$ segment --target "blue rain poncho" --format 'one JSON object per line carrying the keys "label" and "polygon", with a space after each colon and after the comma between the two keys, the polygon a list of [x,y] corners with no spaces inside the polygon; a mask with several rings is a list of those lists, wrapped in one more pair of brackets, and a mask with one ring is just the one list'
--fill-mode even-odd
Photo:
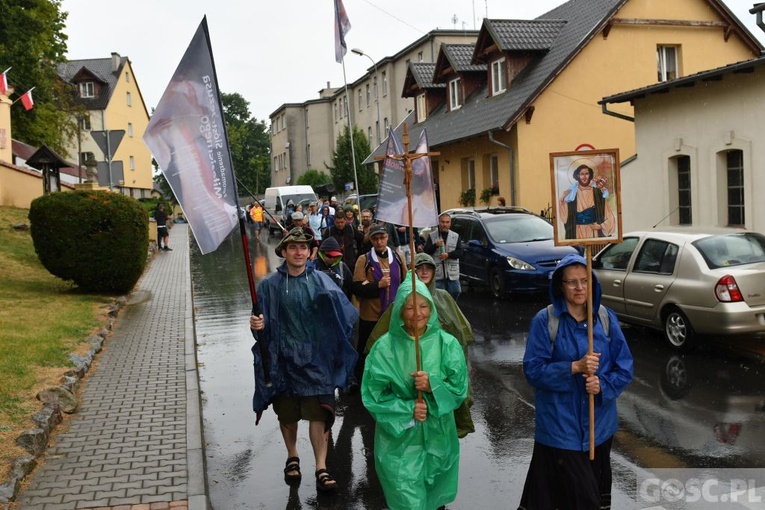
{"label": "blue rain poncho", "polygon": [[428,373],[432,392],[422,392],[427,405],[427,418],[425,422],[414,421],[413,415],[417,394],[411,374],[416,371],[415,342],[404,329],[401,311],[403,304],[412,291],[411,272],[400,287],[393,304],[389,331],[376,342],[367,357],[361,387],[362,402],[376,420],[374,449],[376,470],[390,510],[432,510],[453,501],[457,495],[459,464],[459,443],[453,412],[465,400],[467,393],[467,368],[462,348],[457,339],[440,328],[436,308],[427,287],[420,281],[416,281],[418,299],[425,299],[430,303],[431,313],[426,330],[420,339],[421,357],[421,369]]}
{"label": "blue rain poncho", "polygon": [[272,386],[265,387],[259,345],[253,345],[255,388],[253,399],[253,409],[257,414],[266,409],[275,396],[329,396],[333,398],[335,388],[344,388],[354,369],[358,355],[350,341],[358,313],[342,291],[326,274],[316,270],[311,263],[307,264],[304,273],[297,277],[288,276],[285,262],[276,272],[259,283],[257,291],[260,308],[265,320],[265,329],[259,332],[268,352],[268,363]]}

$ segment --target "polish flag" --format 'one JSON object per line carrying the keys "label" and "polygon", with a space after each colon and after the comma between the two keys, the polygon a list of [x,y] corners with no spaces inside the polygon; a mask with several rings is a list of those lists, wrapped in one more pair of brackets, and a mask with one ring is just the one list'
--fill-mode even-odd
{"label": "polish flag", "polygon": [[3,72],[0,76],[0,95],[7,95],[8,90],[8,86],[6,72]]}
{"label": "polish flag", "polygon": [[21,101],[24,107],[27,111],[32,109],[34,106],[34,104],[32,96],[32,91],[30,88],[30,90],[23,94],[20,98]]}

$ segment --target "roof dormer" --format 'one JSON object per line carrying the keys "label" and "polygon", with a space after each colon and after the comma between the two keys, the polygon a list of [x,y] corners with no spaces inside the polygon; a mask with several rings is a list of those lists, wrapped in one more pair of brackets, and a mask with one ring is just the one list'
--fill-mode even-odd
{"label": "roof dormer", "polygon": [[403,89],[402,97],[407,98],[411,97],[415,99],[415,104],[416,122],[421,122],[425,120],[432,111],[445,101],[445,97],[446,85],[442,83],[434,83],[433,79],[436,63],[410,63],[408,67]]}
{"label": "roof dormer", "polygon": [[475,46],[471,44],[443,44],[441,48],[437,59],[433,76],[433,82],[447,85],[448,111],[453,111],[459,109],[475,90],[481,86],[485,79],[486,71],[486,64],[473,64],[472,59]]}

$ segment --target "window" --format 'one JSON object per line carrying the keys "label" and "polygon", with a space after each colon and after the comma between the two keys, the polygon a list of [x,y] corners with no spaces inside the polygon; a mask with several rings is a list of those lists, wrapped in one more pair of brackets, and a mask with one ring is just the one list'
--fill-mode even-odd
{"label": "window", "polygon": [[734,150],[727,153],[727,182],[728,226],[741,226],[745,225],[744,182],[743,151],[739,150]]}
{"label": "window", "polygon": [[423,57],[423,51],[419,51],[417,56],[418,60],[418,62],[423,62],[424,58]]}
{"label": "window", "polygon": [[81,119],[81,129],[87,131],[91,130],[92,129],[91,124],[89,117],[90,116],[86,116]]}
{"label": "window", "polygon": [[388,83],[387,72],[383,70],[382,75],[382,87],[383,97],[387,96],[388,92]]}
{"label": "window", "polygon": [[464,158],[461,160],[462,174],[462,181],[463,189],[475,189],[475,161],[472,159]]}
{"label": "window", "polygon": [[[375,129],[377,137],[376,143],[379,145],[381,142],[380,128],[379,121],[376,121],[375,124]],[[385,134],[386,134],[387,137],[387,131]]]}
{"label": "window", "polygon": [[363,92],[360,88],[358,91],[358,105],[359,111],[362,111],[362,96]]}
{"label": "window", "polygon": [[674,271],[675,263],[678,251],[678,246],[667,242],[655,239],[647,239],[644,243],[636,259],[634,271],[638,272],[659,273],[657,274],[671,275]]}
{"label": "window", "polygon": [[674,79],[678,77],[678,46],[658,46],[657,51],[658,77],[658,81],[662,82]]}
{"label": "window", "polygon": [[450,110],[454,110],[459,109],[462,105],[461,81],[459,78],[449,82],[449,90]]}
{"label": "window", "polygon": [[427,107],[426,96],[424,93],[417,96],[416,101],[416,108],[417,122],[422,122],[427,119]]}
{"label": "window", "polygon": [[372,132],[372,126],[368,127],[368,138],[371,144],[373,143]]}
{"label": "window", "polygon": [[678,187],[678,201],[679,225],[692,225],[691,191],[690,160],[690,156],[680,156],[677,161]]}
{"label": "window", "polygon": [[91,98],[95,97],[94,86],[94,82],[84,82],[79,84],[79,90],[81,98]]}
{"label": "window", "polygon": [[125,82],[128,83],[130,82],[130,76],[128,72],[126,70],[125,75]]}
{"label": "window", "polygon": [[387,117],[385,117],[384,120],[384,129],[386,133],[388,132],[389,128],[389,121]]}
{"label": "window", "polygon": [[130,92],[126,92],[126,102],[127,106],[132,106],[132,97]]}
{"label": "window", "polygon": [[129,156],[129,163],[130,169],[131,171],[135,171],[135,159],[133,155]]}
{"label": "window", "polygon": [[132,123],[128,123],[128,135],[129,137],[133,137],[133,125]]}
{"label": "window", "polygon": [[306,154],[306,164],[309,169],[311,166],[311,148],[310,144],[307,145]]}
{"label": "window", "polygon": [[639,238],[635,237],[626,237],[621,244],[613,244],[596,259],[593,263],[596,269],[604,269],[626,271],[631,257],[638,244]]}
{"label": "window", "polygon": [[366,105],[369,106],[371,105],[371,89],[370,84],[367,84],[366,87]]}
{"label": "window", "polygon": [[502,94],[506,89],[507,67],[506,59],[504,57],[496,61],[492,62],[491,66],[492,90],[492,95]]}
{"label": "window", "polygon": [[499,174],[498,155],[492,155],[489,162],[490,164],[490,187],[498,193],[499,178]]}
{"label": "window", "polygon": [[336,103],[335,102],[333,106],[334,112],[335,123],[339,119],[338,112],[338,104]]}
{"label": "window", "polygon": [[94,164],[96,163],[95,157],[93,152],[83,152],[81,153],[80,154],[80,165],[84,165],[90,162]]}

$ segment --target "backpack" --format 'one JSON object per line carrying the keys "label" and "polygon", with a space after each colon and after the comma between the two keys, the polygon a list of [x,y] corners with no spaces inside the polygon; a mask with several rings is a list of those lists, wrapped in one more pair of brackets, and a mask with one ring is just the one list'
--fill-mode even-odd
{"label": "backpack", "polygon": [[[548,332],[550,337],[551,351],[554,349],[556,339],[559,325],[559,318],[554,313],[554,306],[551,304],[547,306],[547,313],[548,317],[547,324]],[[601,305],[598,310],[598,316],[607,337],[609,338],[610,322],[607,310],[604,306]]]}

